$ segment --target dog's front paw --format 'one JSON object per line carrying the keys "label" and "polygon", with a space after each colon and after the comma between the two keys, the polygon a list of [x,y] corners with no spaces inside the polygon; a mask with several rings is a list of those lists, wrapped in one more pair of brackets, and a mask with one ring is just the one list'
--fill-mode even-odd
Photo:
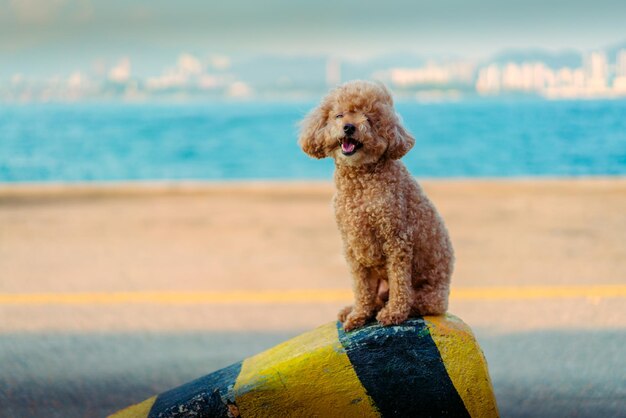
{"label": "dog's front paw", "polygon": [[407,320],[409,316],[409,310],[401,309],[388,305],[379,312],[376,317],[377,321],[382,325],[386,326],[391,325],[397,325]]}
{"label": "dog's front paw", "polygon": [[368,314],[364,312],[360,312],[353,310],[347,316],[343,322],[343,327],[345,331],[350,331],[354,329],[362,327],[364,325],[371,319],[372,315]]}
{"label": "dog's front paw", "polygon": [[349,314],[352,312],[353,308],[353,306],[347,306],[345,307],[339,311],[338,316],[339,321],[342,323],[344,323]]}

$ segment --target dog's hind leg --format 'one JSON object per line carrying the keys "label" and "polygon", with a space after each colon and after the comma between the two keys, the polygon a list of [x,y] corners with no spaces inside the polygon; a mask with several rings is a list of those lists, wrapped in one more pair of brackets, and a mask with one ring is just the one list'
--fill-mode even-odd
{"label": "dog's hind leg", "polygon": [[420,275],[425,279],[413,284],[413,297],[411,309],[411,316],[436,315],[441,315],[445,313],[448,307],[449,287],[450,277],[449,272],[444,269],[435,269],[423,272]]}

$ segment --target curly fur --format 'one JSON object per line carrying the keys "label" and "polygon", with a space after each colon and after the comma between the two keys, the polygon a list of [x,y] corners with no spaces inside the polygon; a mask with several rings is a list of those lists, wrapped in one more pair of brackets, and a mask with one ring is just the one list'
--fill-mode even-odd
{"label": "curly fur", "polygon": [[[343,240],[345,256],[353,277],[355,304],[342,310],[338,316],[347,331],[362,326],[374,317],[383,325],[400,324],[410,316],[443,314],[447,310],[450,280],[454,261],[453,249],[442,219],[419,185],[399,160],[413,147],[415,140],[403,127],[394,109],[392,97],[383,84],[355,80],[333,89],[302,123],[299,144],[306,153],[315,158],[332,157],[336,168],[334,176],[337,191],[334,200],[336,219]],[[351,155],[345,155],[340,144],[348,139],[360,143],[361,148]],[[343,131],[349,124],[355,127],[354,133],[348,135]]]}

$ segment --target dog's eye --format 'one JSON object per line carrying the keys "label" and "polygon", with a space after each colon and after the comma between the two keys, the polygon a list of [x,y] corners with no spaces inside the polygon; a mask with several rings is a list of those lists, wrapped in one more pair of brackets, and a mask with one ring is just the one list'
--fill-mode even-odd
{"label": "dog's eye", "polygon": [[338,119],[340,118],[343,118],[343,114],[338,114],[334,117]]}

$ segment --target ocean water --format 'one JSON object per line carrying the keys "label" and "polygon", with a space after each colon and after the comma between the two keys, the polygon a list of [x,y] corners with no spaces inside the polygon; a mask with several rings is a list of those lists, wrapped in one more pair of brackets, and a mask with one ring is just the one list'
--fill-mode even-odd
{"label": "ocean water", "polygon": [[[331,179],[333,170],[332,160],[313,160],[304,155],[297,145],[297,123],[316,103],[196,103],[192,104],[160,104],[0,105],[0,182],[58,182],[164,180]],[[493,99],[431,104],[399,103],[397,109],[408,128],[416,138],[416,145],[403,160],[413,174],[420,177],[501,177],[626,175],[626,101],[576,101],[498,100]]]}

